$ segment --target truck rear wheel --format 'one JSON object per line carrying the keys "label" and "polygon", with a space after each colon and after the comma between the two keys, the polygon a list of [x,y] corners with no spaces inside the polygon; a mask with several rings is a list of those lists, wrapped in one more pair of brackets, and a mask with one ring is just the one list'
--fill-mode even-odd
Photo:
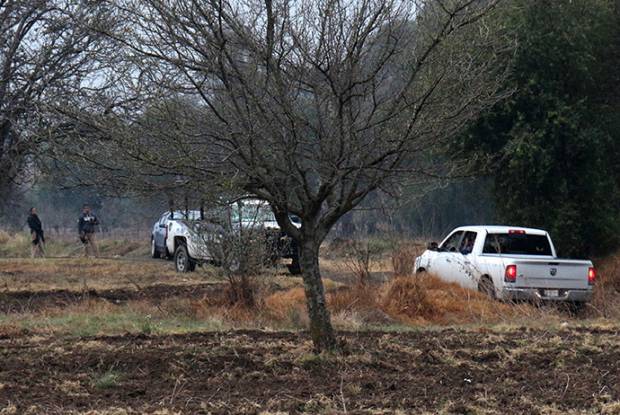
{"label": "truck rear wheel", "polygon": [[490,277],[485,275],[486,276],[482,276],[478,284],[478,291],[486,295],[490,298],[494,299],[496,297],[495,294],[495,289],[494,284]]}
{"label": "truck rear wheel", "polygon": [[180,244],[177,248],[174,256],[175,268],[177,272],[185,273],[186,272],[194,272],[196,264],[189,255],[186,245]]}

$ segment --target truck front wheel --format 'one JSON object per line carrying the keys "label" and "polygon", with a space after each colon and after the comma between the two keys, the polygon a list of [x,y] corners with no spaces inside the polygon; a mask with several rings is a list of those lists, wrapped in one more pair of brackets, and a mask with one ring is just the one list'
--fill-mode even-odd
{"label": "truck front wheel", "polygon": [[291,264],[287,265],[289,273],[292,275],[297,275],[301,274],[301,269],[299,257],[299,250],[295,247],[292,256],[292,260]]}
{"label": "truck front wheel", "polygon": [[175,268],[177,272],[185,273],[186,272],[194,272],[196,264],[189,255],[186,245],[180,244],[175,251],[174,260],[175,264]]}
{"label": "truck front wheel", "polygon": [[287,265],[288,270],[291,275],[297,275],[301,274],[301,268],[298,260],[293,260],[291,264]]}

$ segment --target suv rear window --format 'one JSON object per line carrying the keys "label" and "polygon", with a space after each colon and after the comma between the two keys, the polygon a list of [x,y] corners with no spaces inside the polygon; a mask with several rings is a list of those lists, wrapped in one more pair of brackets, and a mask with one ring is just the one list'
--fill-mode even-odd
{"label": "suv rear window", "polygon": [[513,234],[501,233],[503,234],[488,234],[484,243],[483,253],[494,254],[532,255],[547,256],[552,256],[551,247],[547,235]]}

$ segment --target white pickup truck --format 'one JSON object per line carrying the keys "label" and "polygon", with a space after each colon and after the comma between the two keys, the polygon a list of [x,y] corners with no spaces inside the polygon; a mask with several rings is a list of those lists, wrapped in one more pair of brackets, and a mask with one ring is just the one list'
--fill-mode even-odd
{"label": "white pickup truck", "polygon": [[570,302],[578,306],[590,300],[596,276],[596,271],[591,261],[583,260],[557,259],[554,246],[548,233],[543,230],[519,227],[499,226],[471,226],[454,229],[440,244],[430,243],[427,250],[415,260],[415,272],[429,272],[448,282],[455,282],[464,287],[481,291],[494,298],[509,300],[546,300]]}
{"label": "white pickup truck", "polygon": [[[165,257],[169,259],[174,259],[175,269],[179,272],[189,272],[194,271],[196,266],[208,262],[217,263],[222,259],[212,250],[217,250],[219,241],[226,230],[239,233],[239,229],[251,229],[264,235],[265,242],[268,246],[267,253],[272,256],[271,260],[275,262],[279,258],[287,258],[292,260],[288,267],[292,274],[300,273],[298,250],[293,240],[281,230],[268,203],[262,200],[251,198],[243,198],[235,201],[225,206],[204,212],[197,210],[164,212],[153,226],[151,237],[151,257],[156,258]],[[301,226],[299,219],[291,216],[291,220],[295,226]]]}

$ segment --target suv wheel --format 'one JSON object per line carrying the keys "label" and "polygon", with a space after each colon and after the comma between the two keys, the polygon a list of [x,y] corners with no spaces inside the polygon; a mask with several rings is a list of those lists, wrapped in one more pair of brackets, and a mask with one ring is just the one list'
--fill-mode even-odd
{"label": "suv wheel", "polygon": [[288,270],[291,275],[298,275],[302,272],[300,264],[298,252],[295,252],[293,256],[291,264],[287,265]]}
{"label": "suv wheel", "polygon": [[177,248],[174,256],[175,268],[177,272],[185,273],[186,272],[191,272],[195,270],[195,263],[189,255],[187,248],[184,244],[180,244]]}
{"label": "suv wheel", "polygon": [[160,257],[160,253],[158,252],[156,247],[154,238],[151,238],[151,257],[155,259],[159,259]]}

